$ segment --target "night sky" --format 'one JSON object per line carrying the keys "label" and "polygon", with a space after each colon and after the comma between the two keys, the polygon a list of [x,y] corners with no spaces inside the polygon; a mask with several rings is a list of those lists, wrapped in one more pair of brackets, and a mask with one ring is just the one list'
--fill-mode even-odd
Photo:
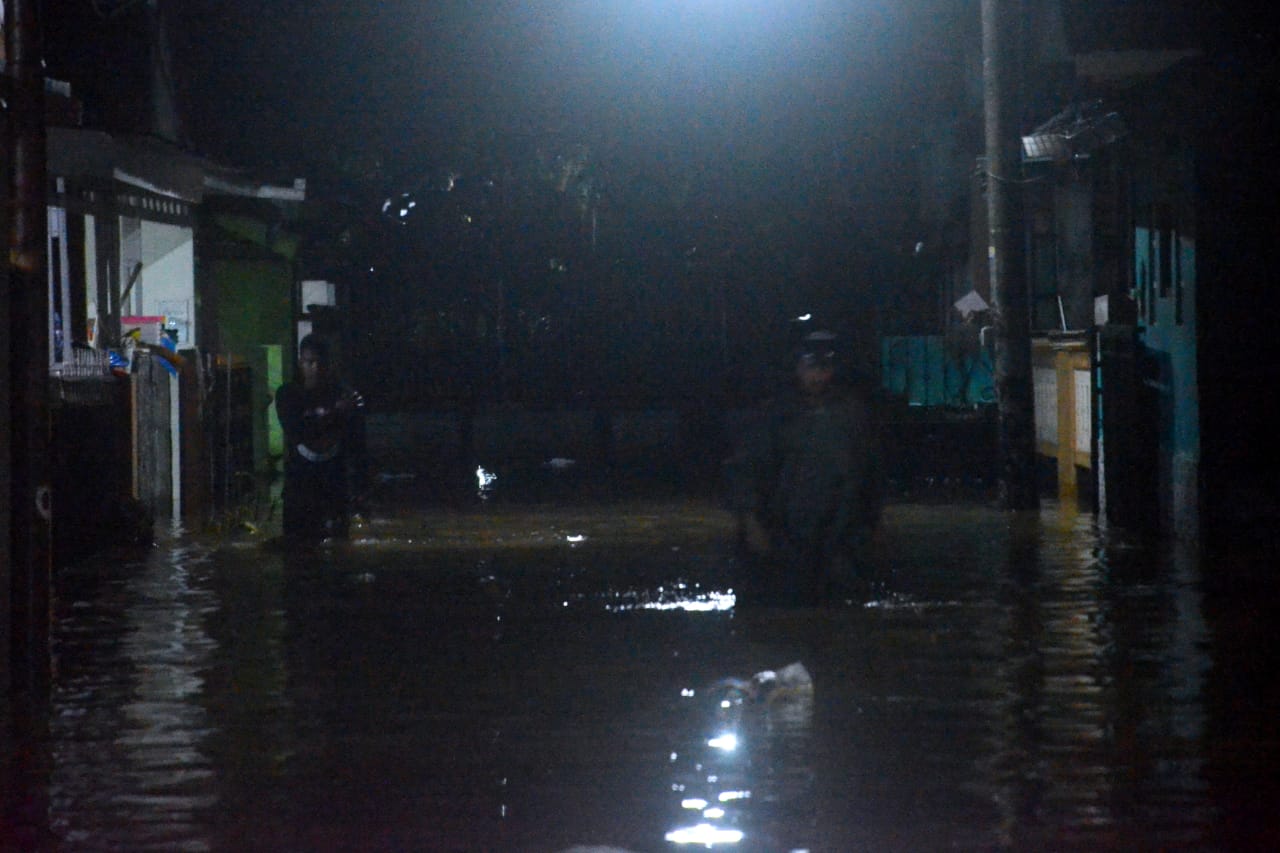
{"label": "night sky", "polygon": [[[804,4],[772,0],[563,0],[478,3],[410,0],[355,4],[323,0],[277,0],[259,3],[191,0],[160,4],[168,21],[173,80],[188,146],[281,180],[313,174],[333,164],[377,160],[388,190],[433,170],[459,168],[480,141],[556,137],[639,169],[716,168],[766,171],[777,165],[788,171],[816,157],[840,163],[855,188],[899,196],[910,143],[931,123],[953,110],[963,79],[956,48],[977,31],[972,4],[958,0],[824,0]],[[92,123],[122,126],[137,121],[142,99],[121,95],[145,85],[144,4],[138,0],[49,0],[45,8],[52,76],[73,80]]]}
{"label": "night sky", "polygon": [[[377,158],[393,180],[456,158],[478,137],[559,135],[626,158],[728,159],[747,165],[836,151],[862,184],[900,196],[900,176],[874,177],[901,168],[909,144],[969,108],[963,90],[973,89],[979,24],[979,0],[494,0],[384,0],[373,4],[328,0],[158,0],[168,26],[172,76],[188,146],[283,177],[327,166],[338,158]],[[52,77],[73,81],[95,123],[117,124],[132,116],[130,91],[145,85],[145,0],[46,0],[42,7]],[[1222,25],[1227,13],[1206,11],[1221,4],[1159,0],[1063,0],[1067,28],[1082,47],[1106,47],[1121,32],[1132,47],[1168,44]],[[1239,14],[1241,30],[1259,27]]]}
{"label": "night sky", "polygon": [[[389,243],[385,235],[365,241],[358,264],[378,279],[351,283],[390,308],[391,337],[428,360],[441,335],[426,313],[484,313],[477,337],[525,324],[528,339],[549,335],[582,357],[582,339],[612,340],[621,353],[643,350],[657,333],[681,356],[738,361],[715,326],[729,322],[740,349],[771,345],[772,328],[800,310],[870,317],[876,301],[918,275],[902,257],[918,239],[917,145],[976,119],[978,0],[524,0],[349,3],[335,0],[188,0],[163,3],[184,146],[282,183],[305,176],[311,198],[339,197],[357,221],[402,194],[422,202],[420,219]],[[50,76],[69,80],[85,102],[88,124],[118,130],[144,128],[146,79],[146,4],[140,0],[45,0]],[[1079,38],[1106,32],[1100,21],[1136,22],[1133,31],[1188,30],[1200,20],[1163,3],[1155,20],[1130,4],[1069,1],[1068,25]],[[584,336],[579,327],[612,317],[634,320]],[[639,376],[653,367],[639,362],[626,369]],[[660,285],[662,300],[645,295]]]}
{"label": "night sky", "polygon": [[[613,313],[645,318],[631,328],[593,334],[636,352],[646,322],[675,346],[716,350],[708,310],[720,281],[745,282],[729,311],[748,338],[812,306],[805,289],[848,291],[828,312],[857,313],[863,292],[847,283],[876,275],[874,259],[913,244],[915,143],[959,114],[967,80],[962,49],[977,36],[976,6],[964,0],[820,0],[806,4],[771,0],[585,0],[352,4],[333,0],[279,0],[263,3],[192,0],[163,4],[185,146],[283,183],[305,176],[313,198],[334,194],[366,213],[402,192],[446,210],[438,191],[452,174],[489,191],[471,200],[489,219],[450,200],[447,211],[484,227],[485,262],[442,212],[406,246],[377,243],[378,290],[403,318],[425,300],[455,314],[464,303],[495,315],[493,296],[474,292],[488,279],[505,281],[502,307],[531,325],[580,325]],[[145,125],[145,99],[120,96],[146,86],[145,4],[123,0],[51,0],[46,9],[51,75],[72,81],[92,124],[120,130]],[[577,159],[585,169],[558,203],[541,199],[559,164]],[[591,215],[597,240],[589,258],[572,226],[575,191],[579,218]],[[654,282],[666,283],[666,319],[645,301]],[[396,330],[401,342],[437,334],[419,325]],[[568,275],[550,279],[541,271],[567,259]],[[589,280],[608,284],[584,296]]]}
{"label": "night sky", "polygon": [[883,140],[887,124],[913,120],[936,105],[940,76],[936,27],[925,27],[937,2],[909,4],[879,0],[795,4],[769,0],[517,2],[387,2],[357,5],[329,0],[242,4],[196,0],[184,4],[175,26],[174,55],[186,96],[191,132],[219,152],[284,168],[305,165],[326,147],[376,150],[394,169],[411,169],[426,160],[445,158],[470,135],[489,130],[505,134],[564,133],[596,145],[644,150],[659,147],[687,157],[733,145],[745,158],[787,148],[816,133],[832,141]]}

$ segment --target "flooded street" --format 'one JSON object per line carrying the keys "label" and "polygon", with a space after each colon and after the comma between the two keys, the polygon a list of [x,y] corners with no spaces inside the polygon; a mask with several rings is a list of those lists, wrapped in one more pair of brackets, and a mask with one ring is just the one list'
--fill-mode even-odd
{"label": "flooded street", "polygon": [[100,557],[59,572],[52,704],[9,738],[4,780],[7,838],[15,850],[560,851],[580,844],[636,850],[715,849],[760,851],[1264,849],[1280,827],[1277,815],[1274,599],[1203,583],[1220,565],[1099,531],[1093,518],[1047,507],[1022,517],[977,506],[890,505],[886,514],[869,599],[814,610],[739,612],[733,607],[729,519],[710,500],[664,499],[564,507],[496,504],[377,512],[348,545],[303,555],[265,547],[260,534],[214,545],[176,536],[148,552]]}

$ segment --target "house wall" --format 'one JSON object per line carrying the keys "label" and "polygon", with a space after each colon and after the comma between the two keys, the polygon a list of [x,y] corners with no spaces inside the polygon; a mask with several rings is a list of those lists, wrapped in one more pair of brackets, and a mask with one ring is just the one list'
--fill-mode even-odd
{"label": "house wall", "polygon": [[1173,533],[1195,536],[1199,528],[1200,407],[1197,356],[1197,294],[1194,172],[1189,150],[1179,147],[1141,162],[1136,170],[1134,205],[1134,281],[1139,313],[1140,342],[1145,349],[1146,364],[1143,380],[1153,393],[1157,420],[1156,472],[1162,519]]}
{"label": "house wall", "polygon": [[1064,170],[1055,167],[1035,173],[1044,188],[1030,191],[1028,198],[1028,280],[1031,297],[1032,329],[1039,332],[1084,331],[1093,325],[1093,299],[1097,295],[1094,203],[1095,191],[1090,172],[1082,169]]}
{"label": "house wall", "polygon": [[291,266],[283,260],[268,258],[250,259],[219,259],[214,262],[213,275],[218,296],[217,321],[220,335],[220,348],[244,357],[256,347],[269,344],[285,344],[291,340],[293,274]]}
{"label": "house wall", "polygon": [[1060,305],[1051,307],[1048,325],[1043,325],[1038,328],[1063,331],[1088,329],[1093,323],[1094,271],[1093,251],[1092,184],[1083,180],[1068,182],[1059,187],[1055,195],[1055,215],[1061,226],[1056,265]]}
{"label": "house wall", "polygon": [[217,291],[217,321],[221,350],[232,355],[233,360],[247,364],[252,371],[252,420],[254,455],[254,469],[260,471],[269,466],[273,443],[282,445],[271,401],[280,380],[292,370],[292,304],[293,270],[287,260],[271,257],[226,258],[213,261],[212,275]]}
{"label": "house wall", "polygon": [[194,306],[194,236],[191,227],[143,221],[141,229],[141,253],[144,270],[140,284],[142,297],[140,311],[141,315],[163,315],[178,328],[178,348],[191,348],[199,346],[193,314]]}
{"label": "house wall", "polygon": [[1198,309],[1200,400],[1203,417],[1201,440],[1202,523],[1208,546],[1237,547],[1251,541],[1275,554],[1280,513],[1280,474],[1274,460],[1275,431],[1280,418],[1280,343],[1274,297],[1276,270],[1280,268],[1280,246],[1276,225],[1280,220],[1280,171],[1275,164],[1276,113],[1261,106],[1273,102],[1274,78],[1244,68],[1225,82],[1202,112],[1208,125],[1200,135],[1195,175],[1203,214],[1197,221],[1196,265]]}
{"label": "house wall", "polygon": [[49,282],[48,298],[49,314],[47,320],[47,335],[50,367],[69,359],[70,352],[73,304],[71,299],[69,251],[68,246],[68,214],[64,208],[50,205],[47,209],[47,233],[49,241],[49,250],[47,254],[47,270]]}
{"label": "house wall", "polygon": [[96,220],[95,215],[87,214],[83,216],[83,227],[81,231],[83,242],[80,247],[72,247],[72,251],[79,251],[82,261],[79,267],[84,270],[84,302],[86,314],[87,343],[96,346],[99,340],[100,324],[100,315],[107,313],[99,308],[98,258]]}
{"label": "house wall", "polygon": [[120,289],[119,297],[122,316],[137,316],[142,314],[141,306],[144,292],[144,283],[141,277],[146,268],[142,258],[141,237],[141,220],[135,217],[119,216],[116,221],[119,270],[118,277]]}
{"label": "house wall", "polygon": [[910,406],[960,408],[970,409],[994,403],[995,395],[990,354],[978,341],[978,330],[974,327],[965,338],[963,329],[952,336],[888,336],[883,339],[879,370],[882,390]]}
{"label": "house wall", "polygon": [[[65,204],[67,228],[49,232],[67,234],[67,262],[60,266],[70,272],[71,306],[85,318],[70,318],[67,328],[79,330],[96,348],[114,344],[118,338],[118,301],[126,314],[179,314],[190,319],[194,300],[194,244],[188,204],[166,195],[96,179],[60,177],[58,199]],[[119,535],[121,508],[136,504],[150,519],[181,516],[184,498],[183,442],[193,440],[189,430],[185,436],[178,422],[180,382],[197,382],[194,374],[178,379],[175,367],[141,356],[135,366],[158,376],[152,382],[138,372],[128,381],[129,398],[125,405],[84,411],[83,419],[87,424],[102,415],[102,423],[87,432],[76,431],[78,410],[69,414],[54,451],[60,466],[62,507],[77,517],[74,528],[64,525],[57,532],[55,547],[62,556],[86,553]],[[104,457],[123,460],[126,477],[106,476],[96,466],[109,464]],[[124,430],[125,447],[117,447],[105,439],[108,422]],[[125,300],[122,293],[138,263],[142,269]],[[190,351],[191,331],[181,328],[188,340],[182,347]],[[193,496],[193,506],[200,506],[199,496]]]}

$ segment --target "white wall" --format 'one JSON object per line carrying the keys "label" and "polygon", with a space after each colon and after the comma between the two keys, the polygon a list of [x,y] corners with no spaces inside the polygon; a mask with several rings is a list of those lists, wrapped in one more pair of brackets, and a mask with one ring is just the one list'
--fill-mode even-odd
{"label": "white wall", "polygon": [[89,341],[95,346],[99,345],[101,329],[101,317],[106,311],[100,311],[98,304],[98,277],[95,217],[88,213],[84,218],[83,268],[85,272],[85,297],[86,313],[90,332]]}
{"label": "white wall", "polygon": [[163,315],[176,322],[178,330],[178,347],[185,348],[196,346],[194,307],[194,236],[190,227],[143,221],[141,225],[140,258],[143,264],[142,276],[135,288],[141,302],[136,302],[142,315]]}

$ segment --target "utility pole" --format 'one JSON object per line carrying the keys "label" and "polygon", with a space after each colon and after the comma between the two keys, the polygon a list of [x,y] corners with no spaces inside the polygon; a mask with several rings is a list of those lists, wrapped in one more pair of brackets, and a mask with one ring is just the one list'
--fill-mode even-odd
{"label": "utility pole", "polygon": [[167,20],[158,0],[147,0],[145,7],[150,57],[150,71],[149,90],[151,131],[160,138],[176,144],[181,141],[182,129],[178,113],[171,73],[171,55],[169,46]]}
{"label": "utility pole", "polygon": [[46,137],[44,122],[44,81],[36,0],[7,0],[5,18],[6,74],[10,83],[8,119],[9,185],[8,320],[10,399],[10,459],[11,685],[15,696],[37,700],[47,689],[50,677],[52,505],[48,455],[50,446],[48,332]]}
{"label": "utility pole", "polygon": [[1032,386],[1029,301],[1021,254],[1010,206],[1015,207],[1015,165],[1018,161],[1017,137],[1009,132],[1013,86],[1009,58],[1021,55],[1020,45],[1012,42],[1022,34],[1018,19],[1022,0],[981,0],[987,213],[989,238],[987,252],[995,330],[994,383],[997,397],[1000,504],[1008,510],[1033,509],[1039,505],[1035,480],[1034,407]]}

